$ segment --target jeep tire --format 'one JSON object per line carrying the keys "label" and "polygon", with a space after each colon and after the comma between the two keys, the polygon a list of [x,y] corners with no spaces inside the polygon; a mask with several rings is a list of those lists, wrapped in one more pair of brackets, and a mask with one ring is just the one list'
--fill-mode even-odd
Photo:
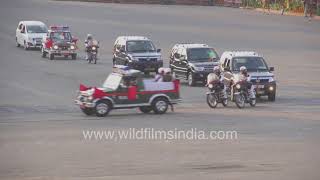
{"label": "jeep tire", "polygon": [[166,113],[166,112],[168,108],[169,103],[167,99],[164,97],[159,97],[154,100],[153,101],[151,106],[153,111],[154,111],[155,114],[162,114]]}
{"label": "jeep tire", "polygon": [[195,86],[196,83],[195,82],[194,76],[192,72],[189,72],[187,78],[189,87],[190,86]]}
{"label": "jeep tire", "polygon": [[143,107],[139,107],[139,110],[144,113],[150,113],[152,111],[152,107],[150,106],[141,106]]}
{"label": "jeep tire", "polygon": [[110,101],[106,100],[101,100],[97,102],[95,108],[95,112],[97,117],[103,117],[107,116],[110,111],[112,107],[112,103],[111,105]]}

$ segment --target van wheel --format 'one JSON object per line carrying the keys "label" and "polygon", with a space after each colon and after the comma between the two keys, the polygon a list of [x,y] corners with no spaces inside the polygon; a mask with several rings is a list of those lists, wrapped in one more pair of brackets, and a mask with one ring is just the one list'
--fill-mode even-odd
{"label": "van wheel", "polygon": [[110,111],[112,106],[110,102],[106,100],[100,100],[102,101],[98,101],[95,107],[96,116],[100,117],[104,117],[104,116],[108,115],[109,111]]}
{"label": "van wheel", "polygon": [[192,71],[191,73],[190,71],[188,74],[188,85],[191,86],[195,86],[195,81],[193,75]]}
{"label": "van wheel", "polygon": [[158,97],[160,98],[157,98],[153,101],[151,106],[153,111],[154,111],[155,114],[162,114],[166,113],[169,104],[167,99],[163,97]]}
{"label": "van wheel", "polygon": [[150,113],[152,111],[152,107],[150,106],[141,106],[143,107],[139,107],[139,110],[144,113]]}
{"label": "van wheel", "polygon": [[20,47],[20,43],[19,45],[18,41],[16,37],[16,47]]}
{"label": "van wheel", "polygon": [[26,42],[24,40],[24,48],[25,50],[29,50],[29,49]]}

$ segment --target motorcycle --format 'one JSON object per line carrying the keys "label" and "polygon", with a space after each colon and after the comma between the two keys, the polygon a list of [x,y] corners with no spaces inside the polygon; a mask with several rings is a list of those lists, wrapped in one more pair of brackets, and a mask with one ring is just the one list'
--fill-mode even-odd
{"label": "motorcycle", "polygon": [[209,92],[206,93],[207,97],[207,104],[212,108],[216,108],[218,104],[218,103],[222,103],[223,106],[226,107],[228,103],[228,99],[224,97],[224,91],[223,93],[224,84],[219,81],[215,81],[208,84],[208,86]]}
{"label": "motorcycle", "polygon": [[93,41],[93,43],[88,46],[87,46],[86,50],[88,54],[88,63],[91,63],[93,60],[95,65],[97,63],[97,59],[98,49],[99,48],[98,43],[97,41]]}
{"label": "motorcycle", "polygon": [[251,107],[254,107],[256,104],[256,98],[250,98],[249,91],[249,85],[247,81],[243,80],[244,81],[240,81],[233,85],[233,99],[238,108],[244,108],[246,103],[249,103]]}

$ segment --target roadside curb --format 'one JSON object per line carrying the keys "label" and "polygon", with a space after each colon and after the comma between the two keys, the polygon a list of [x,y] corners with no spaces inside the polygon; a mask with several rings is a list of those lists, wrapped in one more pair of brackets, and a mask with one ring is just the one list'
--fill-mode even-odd
{"label": "roadside curb", "polygon": [[[253,10],[259,12],[264,12],[276,15],[281,15],[281,11],[279,10],[271,10],[269,11],[265,9],[265,10],[261,8],[244,7],[243,7],[240,7],[240,9]],[[297,16],[304,17],[304,14],[298,13],[288,12],[284,12],[283,16]],[[320,20],[320,16],[314,15],[312,18],[312,19],[319,20]]]}

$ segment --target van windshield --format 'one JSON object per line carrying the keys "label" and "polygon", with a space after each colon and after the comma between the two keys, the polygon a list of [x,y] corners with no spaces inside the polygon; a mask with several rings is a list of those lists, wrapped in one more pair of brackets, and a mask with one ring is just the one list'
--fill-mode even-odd
{"label": "van windshield", "polygon": [[28,25],[27,28],[27,32],[30,33],[47,33],[47,28],[45,26],[37,25]]}
{"label": "van windshield", "polygon": [[245,66],[249,72],[264,72],[268,71],[268,68],[263,58],[261,57],[234,57],[232,63],[232,70],[235,71],[240,71],[240,67],[243,66]]}

